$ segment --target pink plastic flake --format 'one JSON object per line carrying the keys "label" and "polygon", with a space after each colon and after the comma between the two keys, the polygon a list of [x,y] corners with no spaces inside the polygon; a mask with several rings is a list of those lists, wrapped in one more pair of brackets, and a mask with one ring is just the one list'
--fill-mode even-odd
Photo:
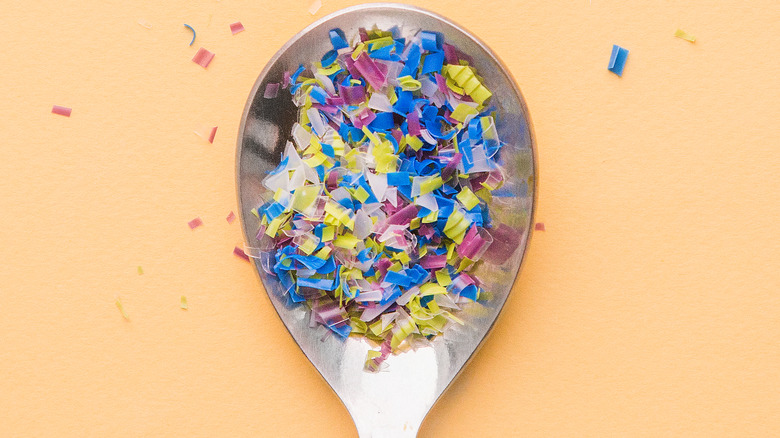
{"label": "pink plastic flake", "polygon": [[197,217],[192,220],[188,222],[189,227],[193,230],[203,225],[203,222],[201,218],[199,217]]}
{"label": "pink plastic flake", "polygon": [[192,61],[204,68],[207,68],[213,59],[215,54],[202,47],[201,47],[192,59]]}
{"label": "pink plastic flake", "polygon": [[56,105],[54,105],[51,112],[55,114],[61,115],[66,117],[70,117],[72,110],[72,109],[67,107]]}
{"label": "pink plastic flake", "polygon": [[231,24],[230,23],[230,28],[233,35],[244,31],[245,29],[241,22],[236,22]]}

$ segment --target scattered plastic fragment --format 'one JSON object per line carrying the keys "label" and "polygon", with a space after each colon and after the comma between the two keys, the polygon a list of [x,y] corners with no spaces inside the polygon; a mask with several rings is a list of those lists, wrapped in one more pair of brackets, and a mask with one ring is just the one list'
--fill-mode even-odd
{"label": "scattered plastic fragment", "polygon": [[199,217],[197,217],[188,222],[188,226],[193,230],[203,225],[203,222],[201,218]]}
{"label": "scattered plastic fragment", "polygon": [[122,316],[126,321],[130,321],[130,319],[124,308],[120,298],[117,297],[116,301],[115,302],[116,307],[118,308]]}
{"label": "scattered plastic fragment", "polygon": [[266,87],[264,91],[264,98],[269,99],[276,98],[278,94],[278,91],[280,87],[280,83],[267,83]]}
{"label": "scattered plastic fragment", "polygon": [[140,265],[139,267],[138,265],[137,270],[138,275],[143,275],[144,273],[143,269]]}
{"label": "scattered plastic fragment", "polygon": [[250,260],[249,256],[245,253],[243,249],[237,246],[235,248],[234,246],[233,254],[240,258],[245,260],[245,261],[249,262]]}
{"label": "scattered plastic fragment", "polygon": [[245,29],[241,22],[236,22],[229,25],[233,36],[234,35],[244,31]]}
{"label": "scattered plastic fragment", "polygon": [[546,231],[545,226],[545,224],[541,222],[537,222],[535,225],[534,229],[537,231]]}
{"label": "scattered plastic fragment", "polygon": [[320,0],[315,0],[310,6],[308,10],[308,11],[311,15],[315,15],[319,10],[322,6],[322,1]]}
{"label": "scattered plastic fragment", "polygon": [[628,50],[617,45],[613,45],[613,47],[608,67],[608,70],[614,73],[619,76],[622,76],[626,61],[629,52]]}
{"label": "scattered plastic fragment", "polygon": [[209,126],[205,126],[193,131],[193,132],[200,137],[213,144],[218,127],[214,126],[213,127]]}
{"label": "scattered plastic fragment", "polygon": [[196,32],[193,27],[185,23],[184,26],[192,32],[192,38],[190,44],[189,42],[189,46],[192,46],[196,38]]}
{"label": "scattered plastic fragment", "polygon": [[184,310],[188,310],[188,304],[186,296],[182,295],[180,299],[180,309]]}
{"label": "scattered plastic fragment", "polygon": [[192,59],[192,61],[204,68],[207,68],[213,59],[215,54],[202,47],[201,47]]}
{"label": "scattered plastic fragment", "polygon": [[683,39],[692,43],[695,43],[696,39],[695,36],[692,35],[680,29],[677,29],[674,34],[675,37]]}
{"label": "scattered plastic fragment", "polygon": [[304,303],[311,311],[311,326],[322,325],[339,337],[364,336],[382,345],[378,351],[370,350],[365,363],[366,371],[379,371],[388,355],[425,343],[455,324],[464,324],[456,314],[462,307],[488,296],[473,269],[481,263],[504,264],[520,246],[521,232],[504,224],[494,224],[491,215],[492,192],[501,188],[505,176],[500,165],[502,146],[490,101],[492,93],[467,57],[445,41],[441,34],[424,31],[406,40],[380,29],[359,29],[357,38],[349,38],[339,29],[331,29],[327,35],[333,48],[308,66],[303,65],[281,78],[299,112],[279,165],[263,180],[265,202],[251,211],[260,221],[257,248],[236,249],[237,256],[256,258],[266,273],[277,278],[290,303]]}
{"label": "scattered plastic fragment", "polygon": [[231,224],[235,221],[236,217],[233,211],[230,211],[226,218],[226,221],[229,223],[227,224]]}
{"label": "scattered plastic fragment", "polygon": [[72,109],[67,107],[56,105],[54,105],[51,112],[54,114],[61,115],[66,117],[70,117],[72,110]]}
{"label": "scattered plastic fragment", "polygon": [[152,24],[148,21],[144,19],[140,19],[137,23],[141,26],[147,29],[151,29],[152,28]]}

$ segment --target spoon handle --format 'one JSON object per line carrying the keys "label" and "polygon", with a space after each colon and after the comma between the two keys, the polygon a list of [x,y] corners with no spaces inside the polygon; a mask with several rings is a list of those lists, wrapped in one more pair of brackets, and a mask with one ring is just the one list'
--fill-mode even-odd
{"label": "spoon handle", "polygon": [[417,435],[417,431],[418,427],[409,427],[408,425],[405,431],[402,424],[401,426],[386,428],[388,427],[374,427],[358,428],[358,432],[359,438],[415,438]]}

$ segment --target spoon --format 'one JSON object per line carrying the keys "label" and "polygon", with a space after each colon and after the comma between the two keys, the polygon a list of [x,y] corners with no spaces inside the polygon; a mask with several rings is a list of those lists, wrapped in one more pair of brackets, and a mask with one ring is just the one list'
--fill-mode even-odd
{"label": "spoon", "polygon": [[308,66],[331,48],[327,32],[334,28],[343,29],[349,41],[355,37],[361,27],[388,30],[396,25],[404,37],[410,37],[420,30],[440,32],[445,40],[473,59],[473,64],[493,93],[490,104],[496,108],[498,135],[505,144],[501,152],[506,181],[502,189],[496,191],[490,209],[493,220],[492,259],[481,264],[474,272],[482,281],[487,296],[464,308],[457,315],[466,321],[463,326],[455,325],[433,340],[430,345],[388,357],[386,369],[377,373],[362,371],[369,346],[366,341],[355,338],[341,339],[323,326],[310,327],[308,312],[304,306],[290,304],[278,280],[264,271],[260,258],[252,259],[266,291],[279,316],[303,352],[340,398],[350,413],[361,438],[415,437],[424,418],[437,400],[472,357],[493,326],[511,290],[527,247],[535,207],[536,177],[535,143],[528,111],[518,88],[507,69],[486,45],[458,25],[439,15],[409,5],[376,3],[350,7],[324,17],[297,34],[276,53],[260,74],[249,96],[241,122],[237,144],[237,186],[240,214],[247,247],[257,246],[258,220],[250,211],[263,203],[263,196],[268,196],[262,182],[267,173],[278,165],[298,112],[286,91],[280,91],[278,98],[264,99],[266,84],[281,82],[285,71],[293,71],[301,64]]}

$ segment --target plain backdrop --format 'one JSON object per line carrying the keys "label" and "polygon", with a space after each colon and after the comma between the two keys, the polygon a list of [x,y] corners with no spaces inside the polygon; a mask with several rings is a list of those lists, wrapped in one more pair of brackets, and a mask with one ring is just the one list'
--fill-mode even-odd
{"label": "plain backdrop", "polygon": [[[776,1],[472,1],[437,0],[417,3],[457,21],[487,42],[511,69],[528,102],[537,135],[540,172],[538,219],[547,229],[534,234],[522,274],[490,340],[424,422],[420,437],[771,436],[780,428],[780,236],[778,232],[780,77],[780,4]],[[248,92],[261,68],[287,39],[317,18],[357,1],[327,0],[315,17],[306,12],[311,2],[254,0],[88,1],[4,2],[0,43],[0,437],[356,437],[347,412],[297,348],[277,318],[250,265],[230,254],[241,241],[240,225],[224,219],[235,208],[234,153],[238,126]],[[622,79],[606,71],[612,43],[631,50]],[[199,46],[217,53],[207,71],[190,61]],[[192,133],[203,125],[219,127],[213,145]],[[678,27],[698,37],[695,45],[672,36]],[[50,114],[54,104],[74,108],[70,118]],[[247,31],[232,36],[228,24],[241,20]],[[186,223],[199,215],[206,225],[192,232]],[[113,303],[120,298],[131,321],[125,321]],[[193,47],[183,22],[198,31]],[[182,294],[189,300],[189,311],[178,308]]]}

